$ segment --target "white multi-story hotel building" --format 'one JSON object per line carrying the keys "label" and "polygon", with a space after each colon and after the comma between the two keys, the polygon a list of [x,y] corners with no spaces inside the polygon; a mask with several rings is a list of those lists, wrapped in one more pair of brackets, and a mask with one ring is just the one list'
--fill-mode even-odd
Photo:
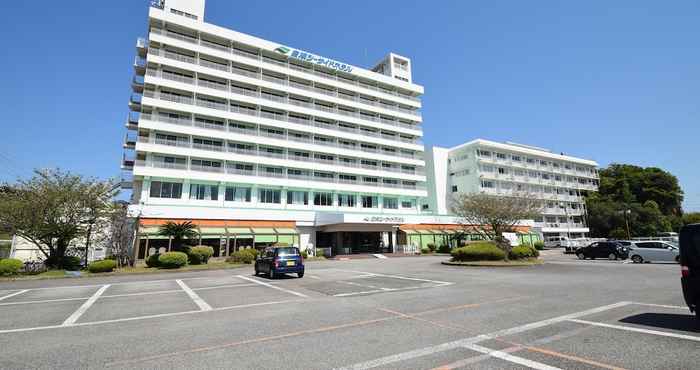
{"label": "white multi-story hotel building", "polygon": [[425,89],[413,83],[410,59],[391,53],[372,69],[365,69],[204,22],[204,0],[153,1],[148,13],[148,39],[138,39],[133,86],[123,168],[131,173],[133,192],[131,211],[142,220],[139,258],[143,258],[151,247],[163,247],[155,228],[166,220],[193,220],[200,226],[203,242],[222,246],[217,256],[244,245],[279,242],[335,248],[336,253],[357,252],[348,247],[370,251],[395,245],[399,225],[425,222],[420,207],[427,195],[420,97]]}
{"label": "white multi-story hotel building", "polygon": [[586,206],[583,196],[587,192],[597,190],[599,180],[596,162],[552,152],[546,149],[513,143],[501,143],[479,139],[451,148],[433,147],[431,153],[427,158],[429,188],[436,190],[429,192],[428,202],[424,207],[439,214],[449,213],[454,194],[460,192],[472,193],[481,192],[498,195],[524,195],[536,197],[544,200],[543,213],[534,220],[534,230],[540,232],[544,237],[559,236],[581,237],[589,231],[585,223]]}

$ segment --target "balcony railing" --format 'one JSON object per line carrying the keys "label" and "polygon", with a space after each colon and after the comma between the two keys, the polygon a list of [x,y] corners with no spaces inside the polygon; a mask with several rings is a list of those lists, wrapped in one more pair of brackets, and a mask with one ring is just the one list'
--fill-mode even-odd
{"label": "balcony railing", "polygon": [[[190,119],[165,117],[148,114],[142,114],[142,118],[149,120],[159,121],[181,125],[191,126],[195,126],[222,131],[227,130],[233,132],[242,133],[256,136],[260,136],[257,131],[249,130],[243,130],[248,132],[243,132],[239,129],[233,129],[228,125],[226,129],[221,125],[211,125],[196,123]],[[248,115],[257,116],[295,123],[311,124],[311,122],[294,117],[286,117],[277,113],[263,112],[240,106],[231,106],[231,111]],[[336,147],[353,150],[358,150],[358,145],[350,145],[334,141],[326,140],[306,139],[287,134],[284,136],[280,135],[270,136],[276,138],[301,142],[310,142],[319,145]],[[145,91],[144,96],[152,98],[156,98],[160,97],[164,100],[179,102],[185,102],[185,104],[191,104],[192,98],[160,92],[157,96],[150,91]],[[383,153],[389,155],[405,158],[422,160],[423,156],[417,153],[410,154],[399,151],[392,153]],[[199,100],[197,105],[219,107],[220,110],[224,108],[220,103]],[[378,153],[380,149],[368,147],[360,147],[360,151],[371,153]]]}
{"label": "balcony railing", "polygon": [[[309,74],[329,80],[360,87],[373,91],[409,100],[420,103],[420,99],[411,95],[400,93],[396,91],[377,87],[372,85],[339,77],[335,75],[320,71],[308,69],[254,53],[209,42],[205,40],[201,40],[200,45],[213,49],[255,60]],[[196,39],[190,36],[170,31],[166,31],[152,27],[152,32],[188,42],[197,43]],[[420,113],[414,110],[397,108],[398,107],[389,106],[385,108],[420,117]],[[287,79],[268,79],[266,76],[261,79],[280,84],[287,84]],[[316,91],[329,96],[338,96],[337,91],[330,92],[322,91]],[[377,106],[376,102],[364,104]],[[248,76],[259,78],[256,72],[256,76]],[[219,69],[218,66],[213,68]]]}

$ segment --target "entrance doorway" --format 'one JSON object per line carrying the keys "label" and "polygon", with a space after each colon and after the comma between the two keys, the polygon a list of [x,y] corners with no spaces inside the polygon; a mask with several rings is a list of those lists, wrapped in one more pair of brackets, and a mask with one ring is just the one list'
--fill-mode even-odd
{"label": "entrance doorway", "polygon": [[387,232],[389,233],[386,243],[381,232],[377,231],[364,232],[360,231],[341,231],[337,232],[317,232],[316,236],[317,248],[333,248],[333,255],[342,254],[384,253],[392,252],[391,239],[391,232]]}

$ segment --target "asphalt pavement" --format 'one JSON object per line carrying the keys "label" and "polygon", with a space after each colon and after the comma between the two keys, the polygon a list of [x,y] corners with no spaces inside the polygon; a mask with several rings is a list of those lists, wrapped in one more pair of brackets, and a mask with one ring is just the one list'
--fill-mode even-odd
{"label": "asphalt pavement", "polygon": [[360,369],[692,369],[700,362],[700,332],[681,297],[678,264],[631,264],[624,261],[580,260],[556,250],[542,253],[547,263],[541,266],[496,268],[470,268],[440,265],[445,256],[307,262],[305,278],[290,276],[275,280],[254,276],[252,267],[230,270],[2,283],[0,287],[0,369],[57,368],[115,368]]}

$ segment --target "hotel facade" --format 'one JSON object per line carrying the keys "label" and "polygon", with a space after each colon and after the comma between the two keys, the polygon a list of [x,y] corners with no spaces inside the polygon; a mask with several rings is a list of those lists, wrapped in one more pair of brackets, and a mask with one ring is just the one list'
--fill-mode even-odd
{"label": "hotel facade", "polygon": [[[170,248],[169,238],[158,235],[159,226],[168,221],[191,221],[199,228],[200,243],[214,247],[215,256],[227,256],[237,249],[283,243],[306,248],[327,248],[330,254],[403,252],[431,244],[448,244],[461,225],[440,199],[447,200],[444,189],[435,185],[445,182],[438,168],[448,168],[449,156],[435,157],[436,148],[427,156],[422,140],[421,98],[425,88],[413,82],[411,59],[390,53],[372,68],[366,69],[204,22],[204,0],[152,1],[148,14],[148,36],[137,40],[124,157],[121,165],[128,177],[123,186],[133,190],[129,213],[139,220],[135,253],[139,260],[154,252]],[[523,220],[523,233],[530,233],[531,222]],[[426,172],[426,159],[431,167]]]}
{"label": "hotel facade", "polygon": [[533,220],[533,230],[544,237],[565,236],[572,238],[584,237],[589,231],[586,221],[586,207],[584,197],[588,192],[597,191],[599,183],[598,164],[593,161],[555,153],[543,148],[513,143],[500,143],[481,139],[477,139],[452,148],[432,147],[427,162],[429,187],[434,190],[429,191],[428,209],[440,213],[448,213],[455,194],[464,192],[469,193],[484,193],[501,196],[526,196],[541,199],[543,203],[542,213]]}
{"label": "hotel facade", "polygon": [[[133,194],[130,212],[141,221],[138,257],[143,259],[151,248],[163,248],[163,237],[157,236],[157,226],[168,220],[191,220],[200,226],[203,242],[222,247],[215,254],[224,255],[239,247],[281,242],[302,246],[332,247],[335,253],[388,251],[407,240],[397,240],[401,225],[440,221],[433,216],[421,214],[421,203],[427,196],[420,97],[425,89],[412,81],[410,59],[391,53],[369,70],[204,22],[204,0],[153,1],[148,14],[148,39],[138,39],[132,86],[123,168],[130,172]],[[449,216],[442,222],[455,222]]]}

